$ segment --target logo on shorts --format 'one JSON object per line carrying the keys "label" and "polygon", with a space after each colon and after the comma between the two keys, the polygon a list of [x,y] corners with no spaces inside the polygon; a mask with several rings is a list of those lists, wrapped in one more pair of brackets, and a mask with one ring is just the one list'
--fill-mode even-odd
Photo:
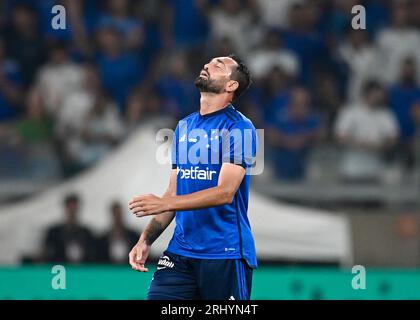
{"label": "logo on shorts", "polygon": [[174,267],[174,263],[170,261],[170,259],[169,257],[165,255],[160,258],[158,262],[157,270],[160,270],[166,268],[172,268]]}

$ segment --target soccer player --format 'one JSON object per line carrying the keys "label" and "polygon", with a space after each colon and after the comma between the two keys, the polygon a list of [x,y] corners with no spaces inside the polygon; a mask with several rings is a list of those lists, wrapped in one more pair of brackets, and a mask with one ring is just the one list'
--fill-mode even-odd
{"label": "soccer player", "polygon": [[216,57],[206,64],[194,82],[201,94],[199,110],[180,121],[175,131],[172,153],[173,168],[167,192],[161,197],[151,194],[136,196],[128,203],[132,213],[139,217],[154,215],[128,256],[133,270],[147,272],[145,265],[152,244],[176,216],[176,227],[172,238],[167,249],[160,258],[148,292],[148,299],[153,300],[176,299],[189,299],[246,300],[250,299],[253,268],[257,267],[255,246],[247,213],[250,184],[250,170],[255,160],[257,145],[256,131],[251,121],[233,107],[232,102],[248,89],[251,82],[249,70],[237,56]]}

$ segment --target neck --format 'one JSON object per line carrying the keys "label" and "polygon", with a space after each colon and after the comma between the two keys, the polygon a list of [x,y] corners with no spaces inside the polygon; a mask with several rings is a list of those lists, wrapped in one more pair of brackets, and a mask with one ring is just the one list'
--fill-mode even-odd
{"label": "neck", "polygon": [[227,96],[223,94],[218,94],[206,92],[202,93],[201,92],[200,105],[200,114],[203,115],[215,112],[224,108],[231,103],[231,99]]}

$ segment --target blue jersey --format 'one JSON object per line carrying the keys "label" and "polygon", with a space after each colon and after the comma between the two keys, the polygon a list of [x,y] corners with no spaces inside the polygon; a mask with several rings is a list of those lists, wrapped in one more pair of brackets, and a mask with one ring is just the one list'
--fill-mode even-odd
{"label": "blue jersey", "polygon": [[185,195],[217,186],[219,176],[223,163],[228,162],[243,166],[247,172],[236,193],[232,203],[204,209],[176,212],[176,228],[168,247],[168,251],[188,257],[202,259],[233,259],[244,258],[252,269],[257,267],[255,244],[247,214],[250,185],[250,168],[254,165],[257,147],[257,137],[255,128],[252,122],[230,104],[221,110],[208,114],[202,115],[198,112],[193,113],[179,122],[175,131],[172,155],[172,167],[177,170],[177,195]]}

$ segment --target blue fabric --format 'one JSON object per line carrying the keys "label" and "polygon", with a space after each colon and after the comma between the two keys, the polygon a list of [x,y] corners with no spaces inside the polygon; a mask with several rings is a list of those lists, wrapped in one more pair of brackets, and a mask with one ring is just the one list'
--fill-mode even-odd
{"label": "blue fabric", "polygon": [[[272,156],[277,174],[280,178],[291,180],[297,180],[304,177],[307,154],[309,150],[309,145],[303,148],[295,150],[284,148],[276,148],[273,152]],[[293,120],[288,117],[287,113],[284,113],[283,116],[277,117],[273,117],[272,125],[284,135],[298,137],[316,131],[320,126],[320,121],[318,117],[314,115],[310,115],[299,121]]]}
{"label": "blue fabric", "polygon": [[243,259],[195,259],[175,254],[169,251],[165,251],[158,261],[157,270],[154,274],[148,292],[148,300],[226,300],[230,299],[239,300],[250,300],[253,270],[246,263]]}
{"label": "blue fabric", "polygon": [[290,100],[290,91],[286,90],[284,91],[278,92],[277,95],[272,98],[266,105],[264,109],[264,118],[266,123],[269,124],[277,123],[277,119],[282,118],[287,109],[287,105],[289,104]]}
{"label": "blue fabric", "polygon": [[391,108],[395,115],[398,121],[400,130],[400,135],[401,139],[406,140],[411,139],[415,134],[416,129],[416,125],[413,118],[411,114],[413,104],[416,102],[420,102],[420,87],[407,87],[398,85],[391,88],[390,91],[389,96]]}
{"label": "blue fabric", "polygon": [[209,27],[207,19],[196,6],[196,0],[167,0],[172,7],[174,12],[174,18],[173,33],[177,45],[188,47],[203,44],[208,36],[209,31]]}
{"label": "blue fabric", "polygon": [[113,97],[117,102],[120,110],[124,110],[127,97],[131,90],[140,83],[144,75],[144,71],[135,55],[129,54],[122,54],[117,57],[112,58],[104,56],[103,55],[98,57],[98,64],[103,86]]}
{"label": "blue fabric", "polygon": [[366,3],[366,30],[371,36],[375,36],[377,33],[379,31],[388,25],[390,21],[390,12],[384,2],[380,0],[372,0]]}
{"label": "blue fabric", "polygon": [[121,20],[111,15],[103,15],[99,20],[97,28],[104,27],[110,27],[115,28],[125,37],[126,37],[134,30],[138,28],[140,29],[144,27],[143,26],[138,19],[130,18]]}
{"label": "blue fabric", "polygon": [[[56,15],[56,13],[52,13],[52,8],[56,5],[64,5],[57,0],[7,0],[5,7],[5,11],[9,13],[14,6],[20,4],[26,4],[32,7],[38,15],[38,19],[42,33],[46,37],[57,39],[69,43],[73,41],[74,34],[73,27],[70,20],[68,10],[66,10],[66,29],[53,29],[51,22]],[[83,10],[82,21],[88,33],[92,32],[96,23],[101,0],[85,0],[83,6]],[[74,54],[80,54],[78,51]]]}
{"label": "blue fabric", "polygon": [[179,117],[184,117],[194,111],[195,107],[199,101],[200,96],[193,82],[189,80],[180,80],[168,75],[163,77],[159,79],[156,85],[157,90],[163,99],[165,106],[165,108],[169,113],[177,115]]}
{"label": "blue fabric", "polygon": [[300,81],[306,85],[311,85],[313,81],[314,72],[313,68],[318,64],[325,63],[325,60],[329,59],[329,56],[326,44],[320,33],[316,32],[304,32],[286,31],[284,34],[284,46],[296,54],[300,62]]}
{"label": "blue fabric", "polygon": [[[2,66],[0,70],[4,78],[14,85],[20,87],[22,84],[22,80],[19,68],[16,64],[10,61],[6,61]],[[0,92],[0,122],[14,119],[19,113],[19,106],[13,106],[8,100],[4,94]]]}
{"label": "blue fabric", "polygon": [[[251,121],[239,112],[231,105],[211,114],[203,115],[197,112],[180,121],[175,132],[172,158],[173,168],[178,169],[177,182],[177,195],[184,195],[217,186],[220,172],[223,162],[235,163],[244,167],[248,172],[254,163],[257,147],[257,140],[256,131]],[[191,211],[177,211],[176,216],[176,228],[172,239],[168,247],[169,251],[188,257],[204,259],[233,259],[244,258],[252,268],[257,267],[255,245],[247,213],[250,184],[250,175],[246,174],[231,204]],[[229,130],[231,136],[226,135],[222,130]],[[199,129],[203,131],[195,134],[194,129]],[[235,132],[240,133],[242,137],[235,137]],[[201,146],[201,150],[196,150]]]}

